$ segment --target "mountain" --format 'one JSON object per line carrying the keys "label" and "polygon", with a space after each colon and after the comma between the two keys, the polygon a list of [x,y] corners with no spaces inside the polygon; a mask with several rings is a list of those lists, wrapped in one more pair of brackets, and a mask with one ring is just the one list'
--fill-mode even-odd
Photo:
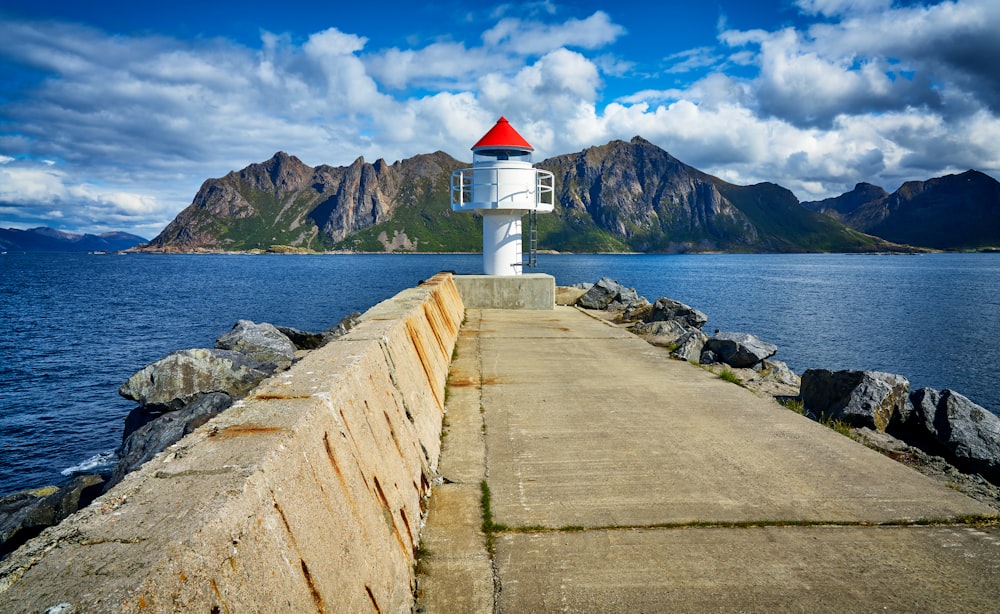
{"label": "mountain", "polygon": [[118,251],[127,249],[146,242],[145,238],[123,232],[109,232],[98,235],[88,234],[81,235],[43,227],[24,230],[10,228],[0,230],[0,249],[7,251],[40,251],[63,252],[92,251]]}
{"label": "mountain", "polygon": [[[539,215],[540,244],[572,245],[581,236],[606,236],[609,246],[640,252],[720,251],[760,252],[865,251],[891,248],[884,242],[848,229],[833,220],[802,208],[791,191],[772,183],[743,186],[734,185],[682,163],[662,149],[638,136],[627,142],[619,141],[542,161],[538,166],[554,173],[557,187],[557,214],[553,220]],[[590,251],[587,245],[580,245],[579,251]]]}
{"label": "mountain", "polygon": [[442,152],[420,155],[389,165],[381,159],[370,165],[361,157],[347,167],[320,166],[313,168],[284,152],[278,152],[269,160],[219,178],[206,180],[193,200],[144,250],[150,251],[241,250],[285,245],[318,251],[335,247],[365,251],[412,251],[475,250],[481,241],[473,237],[479,224],[464,213],[453,214],[450,209],[450,173],[464,165]]}
{"label": "mountain", "polygon": [[945,176],[924,181],[909,181],[890,195],[881,188],[867,184],[858,184],[854,190],[837,197],[820,201],[802,203],[804,207],[832,216],[854,229],[900,243],[939,249],[975,249],[1000,245],[1000,182],[978,171],[971,170],[960,174]]}
{"label": "mountain", "polygon": [[[477,251],[481,249],[481,222],[479,216],[450,210],[450,175],[453,170],[470,166],[442,152],[420,155],[389,165],[381,159],[372,164],[360,157],[348,167],[309,166],[282,151],[268,160],[205,182],[190,205],[142,250],[151,251],[241,250],[283,245],[314,250],[335,249],[366,251]],[[828,217],[801,207],[791,191],[774,184],[734,185],[690,167],[639,136],[628,142],[619,141],[546,160],[536,165],[555,174],[557,193],[555,213],[538,216],[539,248],[563,251],[631,251],[654,252],[720,251],[760,252],[869,251],[900,248],[851,229]]]}

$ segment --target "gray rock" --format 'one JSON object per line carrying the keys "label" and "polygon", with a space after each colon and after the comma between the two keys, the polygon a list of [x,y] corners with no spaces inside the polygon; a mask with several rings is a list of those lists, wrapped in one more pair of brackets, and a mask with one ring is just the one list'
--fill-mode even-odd
{"label": "gray rock", "polygon": [[627,306],[638,301],[638,296],[635,290],[623,286],[616,281],[606,277],[602,277],[576,302],[579,306],[589,309],[607,309],[614,303],[620,306]]}
{"label": "gray rock", "polygon": [[272,374],[274,368],[254,361],[243,354],[235,351],[215,349],[191,349],[175,352],[160,360],[147,366],[128,379],[119,389],[119,394],[128,399],[134,400],[156,411],[168,411],[180,409],[201,395],[213,392],[222,392],[234,397],[242,397],[262,380]]}
{"label": "gray rock", "polygon": [[46,528],[57,524],[67,517],[88,504],[101,493],[104,480],[100,475],[82,475],[76,477],[65,486],[46,496],[38,496],[36,490],[17,493],[0,498],[0,559],[11,552]]}
{"label": "gray rock", "polygon": [[712,364],[719,362],[719,357],[712,351],[708,349],[703,347],[701,354],[699,358],[699,363],[703,365],[707,365]]}
{"label": "gray rock", "polygon": [[666,297],[659,297],[653,305],[652,312],[650,317],[651,321],[681,321],[686,327],[700,329],[708,320],[708,316],[702,312],[687,305]]}
{"label": "gray rock", "polygon": [[324,338],[323,345],[334,339],[344,335],[356,326],[361,321],[362,313],[355,311],[341,319],[339,323],[333,327],[325,330],[322,334]]}
{"label": "gray rock", "polygon": [[911,422],[922,426],[926,433],[943,448],[946,457],[963,471],[981,474],[992,482],[1000,483],[1000,418],[958,393],[948,390],[939,391],[929,388],[924,388],[914,392],[911,396],[914,412]]}
{"label": "gray rock", "polygon": [[720,332],[709,338],[705,343],[705,347],[715,353],[720,361],[736,368],[749,368],[774,355],[777,351],[777,346],[762,341],[752,334],[744,333]]}
{"label": "gray rock", "polygon": [[800,395],[806,409],[820,416],[844,421],[854,426],[871,428],[884,432],[897,412],[905,408],[909,391],[909,380],[899,375],[873,371],[858,371],[854,370],[834,371],[822,369],[809,369],[801,377]]}
{"label": "gray rock", "polygon": [[683,335],[691,331],[690,329],[679,322],[670,320],[672,321],[646,322],[638,322],[630,326],[630,330],[635,334],[659,338],[660,341],[666,341],[673,342]]}
{"label": "gray rock", "polygon": [[131,433],[124,442],[118,453],[119,460],[106,487],[109,488],[121,481],[128,473],[134,470],[199,426],[231,406],[234,400],[231,396],[221,393],[209,393],[199,398],[190,404],[179,410],[165,413]]}
{"label": "gray rock", "polygon": [[700,361],[705,342],[707,341],[708,337],[705,333],[699,330],[690,330],[679,337],[676,342],[678,347],[670,353],[672,357],[691,362],[696,362]]}
{"label": "gray rock", "polygon": [[291,341],[296,349],[301,350],[311,350],[316,349],[322,346],[325,338],[322,333],[314,333],[303,331],[290,327],[276,326],[277,330]]}
{"label": "gray rock", "polygon": [[766,379],[791,386],[800,386],[800,377],[793,372],[783,361],[775,360],[764,360],[761,364],[761,368],[760,373],[763,378]]}
{"label": "gray rock", "polygon": [[294,344],[272,324],[266,323],[257,324],[248,320],[239,320],[230,331],[220,336],[216,341],[215,345],[217,349],[237,351],[244,354],[256,362],[267,364],[273,364],[282,369],[288,368],[294,359],[296,349]]}

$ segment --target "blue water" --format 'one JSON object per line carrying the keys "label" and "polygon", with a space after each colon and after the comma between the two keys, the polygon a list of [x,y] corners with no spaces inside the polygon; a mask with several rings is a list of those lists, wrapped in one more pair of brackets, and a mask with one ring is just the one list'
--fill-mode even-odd
{"label": "blue water", "polygon": [[[315,256],[0,254],[0,495],[65,480],[72,471],[98,469],[114,460],[109,453],[120,443],[123,418],[135,404],[118,397],[117,387],[137,370],[177,349],[212,346],[216,337],[242,318],[318,331],[333,325],[352,310],[360,311],[444,269],[473,274],[482,270],[479,255],[319,255]],[[809,367],[878,369],[906,375],[916,387],[953,388],[995,412],[1000,408],[1000,392],[992,386],[994,366],[1000,363],[1000,291],[1000,254],[949,254],[908,256],[808,255],[540,255],[538,271],[553,274],[561,285],[611,276],[652,300],[665,295],[701,309],[711,317],[705,328],[754,333],[779,347],[778,357],[799,373]]]}

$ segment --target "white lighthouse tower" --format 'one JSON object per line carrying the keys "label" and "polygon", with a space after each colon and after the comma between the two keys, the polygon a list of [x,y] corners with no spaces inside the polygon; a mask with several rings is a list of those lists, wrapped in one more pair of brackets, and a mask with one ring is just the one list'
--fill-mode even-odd
{"label": "white lighthouse tower", "polygon": [[526,213],[553,212],[554,180],[552,173],[531,167],[530,157],[533,147],[511,126],[506,118],[502,117],[472,148],[474,155],[473,167],[456,171],[452,174],[451,189],[451,206],[454,211],[480,211],[483,216],[483,252],[484,274],[494,276],[519,276],[525,266],[522,245],[521,217]]}

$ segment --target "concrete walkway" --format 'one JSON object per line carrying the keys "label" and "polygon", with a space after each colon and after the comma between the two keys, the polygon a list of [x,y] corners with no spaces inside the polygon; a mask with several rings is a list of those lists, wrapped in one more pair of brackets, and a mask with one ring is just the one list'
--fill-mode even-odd
{"label": "concrete walkway", "polygon": [[[424,553],[418,576],[418,612],[974,612],[1000,610],[1000,528],[994,523],[969,523],[969,517],[995,517],[997,511],[951,490],[824,427],[692,365],[668,359],[665,351],[573,308],[558,307],[553,311],[469,310],[452,365],[440,472],[446,482],[434,488],[423,538]],[[492,517],[484,534],[484,497]]]}

